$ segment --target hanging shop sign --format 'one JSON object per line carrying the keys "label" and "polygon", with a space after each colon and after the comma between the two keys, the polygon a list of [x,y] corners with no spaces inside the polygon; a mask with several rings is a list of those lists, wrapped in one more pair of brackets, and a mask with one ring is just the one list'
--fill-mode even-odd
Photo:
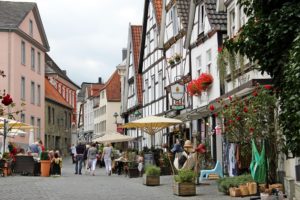
{"label": "hanging shop sign", "polygon": [[177,100],[181,100],[184,96],[184,85],[177,83],[171,86],[171,95],[172,99]]}
{"label": "hanging shop sign", "polygon": [[171,105],[171,109],[177,110],[181,110],[185,108],[185,104],[184,106],[182,99],[180,100],[173,100],[173,105]]}

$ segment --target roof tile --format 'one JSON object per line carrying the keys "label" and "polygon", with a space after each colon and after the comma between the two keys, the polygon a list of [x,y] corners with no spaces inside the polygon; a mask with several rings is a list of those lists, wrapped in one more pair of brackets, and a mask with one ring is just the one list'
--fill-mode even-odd
{"label": "roof tile", "polygon": [[152,0],[152,3],[154,7],[155,15],[157,21],[157,25],[160,26],[161,22],[162,10],[162,2],[163,4],[162,0]]}

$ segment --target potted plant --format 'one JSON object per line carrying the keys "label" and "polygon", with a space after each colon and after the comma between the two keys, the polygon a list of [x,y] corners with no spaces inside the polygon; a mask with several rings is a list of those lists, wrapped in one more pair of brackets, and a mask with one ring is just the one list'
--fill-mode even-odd
{"label": "potted plant", "polygon": [[134,162],[129,162],[128,165],[128,177],[130,178],[134,178],[139,177],[138,164],[139,163],[137,163],[133,161]]}
{"label": "potted plant", "polygon": [[183,169],[178,171],[178,175],[174,176],[174,180],[173,189],[174,194],[178,195],[179,196],[192,196],[196,195],[196,191],[195,180],[196,175],[194,171],[186,169]]}
{"label": "potted plant", "polygon": [[180,54],[176,53],[174,56],[174,59],[177,63],[180,62],[180,61],[182,57]]}
{"label": "potted plant", "polygon": [[173,57],[172,57],[168,59],[168,62],[170,65],[174,65],[175,63],[175,61]]}
{"label": "potted plant", "polygon": [[187,88],[187,90],[190,96],[194,96],[194,95],[196,96],[201,95],[201,91],[202,91],[201,85],[200,85],[198,80],[192,80],[192,81],[188,83]]}
{"label": "potted plant", "polygon": [[45,177],[49,177],[50,175],[50,169],[51,163],[50,159],[49,154],[47,151],[43,151],[40,156],[41,172],[41,176]]}
{"label": "potted plant", "polygon": [[160,185],[160,168],[154,165],[150,165],[150,164],[146,166],[145,175],[144,173],[143,180],[143,184],[149,186],[155,186]]}
{"label": "potted plant", "polygon": [[213,78],[211,74],[207,73],[201,73],[198,79],[198,83],[199,83],[203,91],[205,91],[213,82]]}

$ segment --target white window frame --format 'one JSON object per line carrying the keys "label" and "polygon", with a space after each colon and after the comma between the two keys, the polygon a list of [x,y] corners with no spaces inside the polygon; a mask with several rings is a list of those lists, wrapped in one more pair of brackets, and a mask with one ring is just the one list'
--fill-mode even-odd
{"label": "white window frame", "polygon": [[38,60],[37,63],[38,61],[37,66],[38,64],[37,68],[38,66],[37,70],[38,74],[41,74],[41,53],[39,52],[37,53],[38,57]]}
{"label": "white window frame", "polygon": [[163,75],[162,70],[158,72],[158,93],[157,91],[158,96],[157,97],[159,98],[163,96]]}
{"label": "white window frame", "polygon": [[151,101],[154,101],[155,99],[155,75],[152,75],[151,78]]}

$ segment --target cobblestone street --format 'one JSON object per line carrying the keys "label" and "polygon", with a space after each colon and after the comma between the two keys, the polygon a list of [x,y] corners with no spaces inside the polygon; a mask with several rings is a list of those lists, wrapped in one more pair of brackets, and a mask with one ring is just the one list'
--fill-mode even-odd
{"label": "cobblestone street", "polygon": [[[63,175],[60,177],[52,177],[46,178],[42,177],[20,176],[18,175],[6,177],[0,177],[0,186],[1,200],[39,200],[43,199],[52,200],[75,200],[83,199],[87,200],[102,199],[124,199],[128,200],[135,199],[156,199],[201,199],[205,200],[214,199],[232,199],[228,196],[225,196],[217,191],[217,187],[213,181],[210,185],[205,185],[197,186],[197,196],[191,197],[180,197],[173,195],[172,186],[172,176],[161,176],[161,185],[156,187],[144,186],[142,183],[142,178],[130,178],[114,174],[111,176],[106,176],[104,168],[96,168],[96,176],[84,175],[74,175],[74,167],[69,159],[65,159],[63,167]],[[237,200],[240,198],[235,198],[233,199]]]}

